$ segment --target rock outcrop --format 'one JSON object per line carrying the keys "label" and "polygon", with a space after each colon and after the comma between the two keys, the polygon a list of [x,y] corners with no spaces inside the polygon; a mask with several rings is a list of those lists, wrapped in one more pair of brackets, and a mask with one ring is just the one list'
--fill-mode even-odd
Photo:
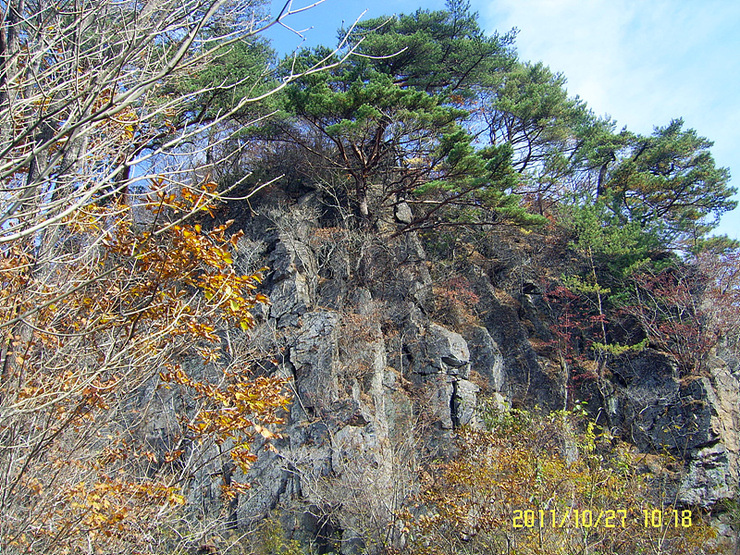
{"label": "rock outcrop", "polygon": [[[476,407],[482,394],[519,406],[562,409],[571,394],[553,359],[535,345],[548,342],[546,318],[537,311],[541,296],[534,286],[518,293],[497,288],[484,271],[470,271],[470,282],[477,296],[476,321],[455,327],[432,319],[434,297],[428,259],[418,239],[410,233],[388,240],[336,228],[319,228],[317,220],[284,211],[281,222],[257,217],[244,224],[247,235],[242,241],[244,265],[271,267],[264,287],[272,305],[257,313],[259,324],[249,340],[270,362],[262,365],[264,371],[290,377],[293,401],[286,424],[272,450],[262,449],[249,475],[233,478],[254,484],[249,494],[240,496],[231,517],[242,527],[271,514],[279,516],[291,537],[314,543],[320,551],[352,551],[387,545],[398,533],[388,527],[392,514],[415,489],[417,468],[424,456],[442,456],[456,427],[477,423]],[[618,358],[599,385],[584,385],[580,391],[593,415],[616,434],[646,451],[669,452],[687,462],[687,470],[676,488],[678,504],[711,506],[736,495],[740,470],[740,385],[738,370],[717,357],[706,376],[681,380],[669,356],[650,349]],[[223,469],[209,467],[195,479],[192,496],[216,500],[216,478]],[[147,433],[165,446],[169,422],[162,416]],[[409,220],[408,206],[399,206],[395,217],[400,223]],[[161,399],[162,414],[176,401],[170,397]],[[309,198],[298,207],[313,214]]]}

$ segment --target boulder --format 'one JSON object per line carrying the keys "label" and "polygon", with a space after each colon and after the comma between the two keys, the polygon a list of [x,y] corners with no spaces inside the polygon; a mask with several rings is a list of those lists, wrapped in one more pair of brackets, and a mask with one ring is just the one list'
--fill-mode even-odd
{"label": "boulder", "polygon": [[332,403],[338,400],[337,366],[339,314],[328,311],[317,311],[308,313],[303,316],[301,328],[290,350],[290,360],[295,369],[296,390],[298,397],[297,401],[313,414],[327,410]]}
{"label": "boulder", "polygon": [[437,374],[445,374],[467,378],[470,370],[470,353],[465,339],[459,334],[432,322],[422,320],[418,314],[412,314],[409,319],[407,335],[411,339],[407,344],[412,366],[411,372],[422,375]]}
{"label": "boulder", "polygon": [[709,447],[694,450],[688,463],[688,469],[680,485],[677,498],[678,505],[698,506],[709,508],[720,502],[733,498],[737,485],[732,481],[729,471],[729,461],[727,451],[723,445],[719,443]]}
{"label": "boulder", "polygon": [[406,224],[410,224],[413,220],[413,215],[411,210],[409,206],[406,202],[401,202],[396,205],[395,216],[398,222]]}
{"label": "boulder", "polygon": [[451,419],[454,427],[456,428],[462,425],[475,424],[476,420],[477,395],[480,389],[477,385],[467,380],[461,379],[453,382],[453,389],[451,407]]}
{"label": "boulder", "polygon": [[494,392],[499,392],[503,390],[505,385],[504,360],[501,352],[498,346],[486,328],[481,326],[476,326],[469,330],[464,335],[465,339],[470,352],[470,368],[485,378],[490,388]]}

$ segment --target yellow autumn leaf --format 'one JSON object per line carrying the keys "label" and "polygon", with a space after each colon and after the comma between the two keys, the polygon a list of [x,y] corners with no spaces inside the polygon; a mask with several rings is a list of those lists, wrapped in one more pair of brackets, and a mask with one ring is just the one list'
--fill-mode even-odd
{"label": "yellow autumn leaf", "polygon": [[261,434],[263,438],[268,439],[272,439],[276,437],[275,434],[268,429],[258,424],[255,424],[254,427],[256,431]]}
{"label": "yellow autumn leaf", "polygon": [[178,505],[185,505],[186,503],[186,498],[182,495],[173,492],[168,495],[168,502]]}

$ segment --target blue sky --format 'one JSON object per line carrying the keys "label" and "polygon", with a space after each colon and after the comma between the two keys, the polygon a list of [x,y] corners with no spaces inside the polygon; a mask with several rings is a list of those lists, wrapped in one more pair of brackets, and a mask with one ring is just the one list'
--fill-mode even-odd
{"label": "blue sky", "polygon": [[[713,153],[718,165],[728,167],[735,178],[731,183],[740,189],[740,2],[723,0],[471,0],[471,8],[479,13],[481,26],[488,32],[505,32],[516,26],[519,30],[516,45],[521,60],[542,61],[554,71],[562,72],[568,80],[567,89],[572,96],[579,95],[599,115],[610,115],[618,124],[638,133],[649,134],[655,126],[666,126],[672,118],[682,117],[687,125],[714,142]],[[319,5],[292,19],[294,28],[303,32],[304,39],[284,29],[272,29],[269,34],[276,48],[285,53],[298,46],[332,45],[336,40],[336,31],[342,24],[349,25],[366,10],[365,18],[394,13],[409,13],[421,8],[434,10],[444,8],[444,1],[326,0]],[[725,216],[718,231],[740,240],[740,208]],[[307,1],[294,7],[311,4]]]}

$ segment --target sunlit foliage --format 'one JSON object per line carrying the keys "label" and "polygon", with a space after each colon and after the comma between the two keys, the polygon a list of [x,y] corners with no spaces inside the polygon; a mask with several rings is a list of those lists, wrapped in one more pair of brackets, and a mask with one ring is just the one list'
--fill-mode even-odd
{"label": "sunlit foliage", "polygon": [[715,533],[698,510],[675,505],[666,487],[666,478],[676,461],[651,459],[652,466],[662,470],[649,473],[647,455],[639,455],[590,421],[581,432],[574,412],[558,412],[545,416],[530,412],[485,409],[482,414],[486,429],[462,429],[457,436],[457,452],[450,460],[440,463],[419,496],[416,508],[407,514],[409,525],[408,552],[423,555],[467,553],[565,554],[716,553],[711,543]]}

